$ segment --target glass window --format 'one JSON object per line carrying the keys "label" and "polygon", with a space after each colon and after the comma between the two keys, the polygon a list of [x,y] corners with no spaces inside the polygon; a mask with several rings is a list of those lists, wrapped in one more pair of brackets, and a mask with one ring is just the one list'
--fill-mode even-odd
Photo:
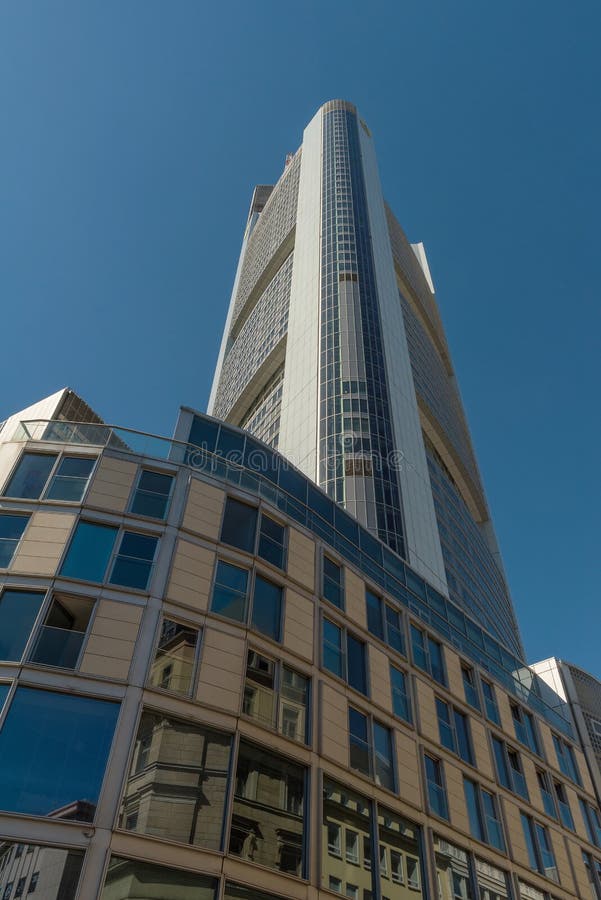
{"label": "glass window", "polygon": [[492,742],[497,771],[498,780],[501,785],[528,800],[529,798],[525,776],[524,776],[519,753],[504,742],[494,736]]}
{"label": "glass window", "polygon": [[[8,889],[9,884],[14,885],[14,879],[17,874],[25,870],[26,874],[19,878],[14,896],[28,896],[35,893],[38,886],[44,889],[41,895],[44,900],[73,900],[76,894],[84,856],[83,852],[33,844],[16,844],[3,841],[0,845],[0,889],[2,898],[11,898],[12,894]],[[25,864],[15,862],[25,854],[27,860]]]}
{"label": "glass window", "polygon": [[83,457],[63,456],[53,475],[45,495],[45,499],[75,502],[81,501],[88,484],[90,476],[96,462],[96,457]]}
{"label": "glass window", "polygon": [[277,641],[281,640],[282,596],[282,588],[258,575],[255,578],[253,598],[253,604],[251,622],[252,627]]}
{"label": "glass window", "polygon": [[241,741],[235,783],[235,790],[229,846],[229,852],[244,859],[300,877],[305,875],[304,844],[304,824],[305,769],[277,755]]}
{"label": "glass window", "polygon": [[466,762],[473,765],[473,757],[467,717],[461,712],[440,699],[436,697],[436,705],[440,740],[441,744],[452,752],[457,754]]}
{"label": "glass window", "polygon": [[440,643],[412,624],[410,628],[413,659],[415,665],[430,674],[432,678],[444,686],[446,685],[442,647]]}
{"label": "glass window", "polygon": [[392,743],[392,737],[390,729],[374,720],[373,727],[375,755],[374,766],[375,780],[377,784],[382,786],[394,792],[395,786]]}
{"label": "glass window", "polygon": [[431,811],[445,819],[449,819],[445,787],[444,787],[442,771],[442,763],[438,760],[426,754],[424,758],[425,764],[426,779],[429,804]]}
{"label": "glass window", "polygon": [[399,611],[387,604],[379,597],[370,591],[366,589],[366,606],[368,631],[386,643],[393,649],[404,655],[405,649],[401,615]]}
{"label": "glass window", "polygon": [[158,542],[158,537],[133,532],[125,531],[122,536],[119,550],[114,562],[109,580],[111,584],[142,590],[146,590],[148,585]]}
{"label": "glass window", "polygon": [[552,737],[556,752],[559,767],[562,773],[573,781],[580,785],[582,784],[575,757],[572,746],[553,732]]}
{"label": "glass window", "polygon": [[231,497],[227,497],[221,531],[221,541],[249,553],[254,553],[258,512],[257,508],[243,503]]}
{"label": "glass window", "polygon": [[479,840],[489,844],[502,852],[506,851],[505,847],[502,828],[495,799],[491,794],[469,779],[464,777],[464,791],[472,835]]}
{"label": "glass window", "polygon": [[550,784],[548,773],[538,769],[536,773],[544,809],[547,815],[553,818],[557,818],[557,813]]}
{"label": "glass window", "polygon": [[178,900],[216,900],[217,896],[218,882],[216,878],[140,861],[115,856],[111,856],[101,900],[113,900],[117,897],[122,900],[144,897],[172,897]]}
{"label": "glass window", "polygon": [[7,661],[19,661],[22,656],[45,596],[45,593],[5,589],[0,596],[0,659]]}
{"label": "glass window", "polygon": [[367,694],[367,678],[365,644],[345,630],[324,617],[322,638],[323,642],[323,667],[346,681],[352,687],[363,694]]}
{"label": "glass window", "polygon": [[465,666],[462,666],[461,668],[466,702],[475,709],[480,711],[480,700],[477,688],[475,674],[473,668]]}
{"label": "glass window", "polygon": [[80,521],[77,525],[60,571],[61,576],[96,582],[103,582],[109,561],[111,557],[118,530],[117,527]]}
{"label": "glass window", "polygon": [[286,545],[286,527],[277,522],[262,512],[260,523],[259,540],[257,553],[261,558],[269,562],[273,565],[281,569],[285,569]]}
{"label": "glass window", "polygon": [[371,804],[367,799],[325,778],[323,788],[322,868],[321,879],[322,886],[346,895],[347,885],[358,886],[375,894],[374,875],[371,870]]}
{"label": "glass window", "polygon": [[225,886],[224,900],[284,900],[286,899],[267,892],[260,889],[251,888],[228,881]]}
{"label": "glass window", "polygon": [[166,517],[169,501],[174,481],[174,476],[150,470],[142,470],[139,476],[137,486],[130,505],[130,513],[162,520]]}
{"label": "glass window", "polygon": [[365,644],[349,633],[346,634],[347,643],[347,661],[348,665],[347,676],[347,683],[356,690],[367,695],[367,682],[366,661]]}
{"label": "glass window", "polygon": [[24,452],[4,492],[4,496],[8,497],[26,499],[39,499],[59,454],[45,454],[30,452]]}
{"label": "glass window", "polygon": [[462,849],[434,834],[435,863],[440,897],[452,900],[473,900],[471,884],[469,861],[467,853]]}
{"label": "glass window", "polygon": [[368,717],[351,707],[349,707],[349,730],[350,752],[350,767],[370,777],[372,776],[371,753],[369,730],[369,722]]}
{"label": "glass window", "polygon": [[475,863],[475,873],[480,895],[480,900],[508,900],[511,896],[509,885],[508,874],[487,861],[482,860],[476,857],[474,861]]}
{"label": "glass window", "polygon": [[420,869],[419,830],[415,825],[380,806],[378,812],[378,838],[380,858],[380,874],[381,894],[392,900],[401,900],[407,896],[407,888],[414,892],[413,896],[419,897],[422,893]]}
{"label": "glass window", "polygon": [[520,813],[528,855],[530,867],[551,879],[558,882],[559,880],[549,836],[547,829],[542,825],[523,813]]}
{"label": "glass window", "polygon": [[322,572],[322,589],[323,597],[340,609],[344,609],[344,597],[343,568],[325,555],[322,558],[323,571]]}
{"label": "glass window", "polygon": [[375,779],[376,783],[394,792],[395,786],[392,740],[390,729],[353,708],[349,706],[349,720],[350,766],[358,771]]}
{"label": "glass window", "polygon": [[532,715],[521,707],[516,704],[510,704],[511,711],[514,723],[516,738],[533,752],[539,755],[539,750],[534,721]]}
{"label": "glass window", "polygon": [[191,626],[185,625],[168,618],[163,618],[160,629],[159,639],[149,678],[149,682],[152,686],[186,695],[191,693],[194,677],[199,636],[199,630]]}
{"label": "glass window", "polygon": [[589,841],[597,846],[601,847],[601,818],[597,809],[593,807],[581,798],[579,798],[579,803],[582,816],[586,829]]}
{"label": "glass window", "polygon": [[0,683],[0,715],[2,712],[2,710],[10,689],[10,684],[6,683]]}
{"label": "glass window", "polygon": [[16,691],[0,733],[0,809],[32,815],[56,816],[59,810],[61,818],[88,821],[93,819],[119,711],[119,704],[102,700],[29,688],[21,687]]}
{"label": "glass window", "polygon": [[489,720],[495,724],[500,726],[500,718],[496,698],[494,685],[483,678],[481,680],[482,690],[484,698],[486,715]]}
{"label": "glass window", "polygon": [[0,568],[7,568],[11,563],[15,552],[22,536],[29,521],[29,515],[11,514],[0,514]]}
{"label": "glass window", "polygon": [[137,735],[131,769],[125,789],[119,825],[129,830],[170,840],[216,850],[221,850],[223,821],[231,748],[231,737],[188,721],[181,721],[166,715],[144,711]]}
{"label": "glass window", "polygon": [[390,674],[392,693],[392,702],[394,714],[407,722],[412,723],[411,703],[408,688],[408,676],[403,672],[391,664],[390,667]]}
{"label": "glass window", "polygon": [[256,719],[268,727],[276,728],[287,737],[303,743],[307,740],[307,722],[310,680],[289,667],[268,658],[254,650],[249,650],[247,657],[247,664],[243,704],[243,713]]}
{"label": "glass window", "polygon": [[574,831],[574,822],[569,804],[565,787],[561,782],[555,780],[554,785],[560,813],[560,818],[563,825],[568,829]]}
{"label": "glass window", "polygon": [[94,600],[86,597],[69,596],[60,594],[54,596],[43,623],[39,629],[29,659],[33,663],[70,669],[75,669],[79,660],[94,606]]}
{"label": "glass window", "polygon": [[240,622],[246,622],[248,609],[248,570],[233,565],[220,560],[217,564],[211,607],[211,611]]}

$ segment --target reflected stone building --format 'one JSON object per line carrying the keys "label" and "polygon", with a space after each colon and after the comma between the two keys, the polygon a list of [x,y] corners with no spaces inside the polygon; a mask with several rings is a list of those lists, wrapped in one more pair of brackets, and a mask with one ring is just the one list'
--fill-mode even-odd
{"label": "reflected stone building", "polygon": [[182,407],[171,439],[106,424],[71,390],[62,390],[0,424],[0,900],[573,900],[601,900],[601,818],[590,758],[583,752],[578,714],[524,658],[434,300],[423,248],[409,245],[379,192],[371,135],[350,104],[335,102],[320,109],[277,185],[255,190],[212,400],[218,418]]}

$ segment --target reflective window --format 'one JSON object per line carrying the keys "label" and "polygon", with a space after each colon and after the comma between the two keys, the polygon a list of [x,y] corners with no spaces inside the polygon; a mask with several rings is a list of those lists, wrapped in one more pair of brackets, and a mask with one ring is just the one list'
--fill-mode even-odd
{"label": "reflective window", "polygon": [[161,623],[159,638],[149,677],[149,682],[152,686],[189,696],[192,689],[196,662],[199,630],[191,626],[185,625],[165,617]]}
{"label": "reflective window", "polygon": [[168,897],[180,900],[217,900],[218,879],[150,863],[126,859],[121,857],[111,856],[101,900],[132,900],[144,897]]}
{"label": "reflective window", "polygon": [[226,501],[221,532],[221,541],[249,553],[256,554],[278,568],[285,568],[287,528],[263,512],[259,513],[257,508],[228,497]]}
{"label": "reflective window", "polygon": [[492,741],[493,750],[497,771],[497,775],[499,783],[506,788],[518,794],[528,801],[529,798],[526,780],[524,775],[519,753],[508,745],[503,741],[493,736]]}
{"label": "reflective window", "polygon": [[500,717],[497,704],[494,685],[483,678],[481,680],[482,690],[484,698],[486,715],[489,720],[495,724],[500,726]]}
{"label": "reflective window", "polygon": [[249,604],[249,571],[220,560],[217,563],[211,608],[214,612],[250,626],[276,641],[280,641],[283,616],[283,588],[258,574],[255,574],[251,601]]}
{"label": "reflective window", "polygon": [[365,644],[341,627],[324,618],[322,636],[322,659],[324,668],[346,681],[352,687],[363,694],[367,694],[367,678]]}
{"label": "reflective window", "polygon": [[533,716],[521,707],[516,704],[511,703],[510,706],[515,729],[516,738],[536,754],[540,755],[537,735]]}
{"label": "reflective window", "polygon": [[285,569],[286,543],[287,528],[262,512],[260,523],[259,540],[257,554],[259,556],[273,565],[281,569]]}
{"label": "reflective window", "polygon": [[248,570],[229,564],[220,559],[217,564],[211,607],[211,611],[240,622],[245,622],[247,618],[248,598]]}
{"label": "reflective window", "polygon": [[466,762],[473,765],[473,757],[467,717],[461,712],[440,699],[436,697],[436,705],[440,739],[441,744],[452,752],[457,754]]}
{"label": "reflective window", "polygon": [[121,810],[120,825],[128,830],[216,850],[221,849],[223,820],[231,749],[231,736],[185,721],[146,711],[142,715],[135,746],[131,769],[126,786]]}
{"label": "reflective window", "polygon": [[410,627],[412,650],[414,664],[419,668],[431,675],[432,678],[444,686],[446,682],[444,667],[443,652],[441,644],[425,632],[418,628],[412,624]]}
{"label": "reflective window", "polygon": [[581,798],[579,798],[579,805],[586,829],[589,841],[601,848],[601,818],[598,810]]}
{"label": "reflective window", "polygon": [[303,743],[307,740],[307,724],[310,680],[286,665],[277,662],[253,650],[248,651],[243,704],[243,713],[256,719],[268,727],[275,728],[287,737]]}
{"label": "reflective window", "polygon": [[0,733],[0,809],[27,814],[58,817],[88,821],[93,819],[119,711],[119,704],[102,700],[21,687],[15,693]]}
{"label": "reflective window", "polygon": [[576,760],[572,746],[553,732],[552,737],[558,761],[559,768],[564,775],[580,785],[582,784]]}
{"label": "reflective window", "polygon": [[58,466],[55,470],[45,495],[45,499],[75,502],[81,501],[87,486],[96,461],[96,457],[81,457],[63,456]]}
{"label": "reflective window", "polygon": [[25,499],[38,499],[41,495],[48,478],[57,459],[59,454],[45,454],[29,452],[24,452],[4,492],[4,496]]}
{"label": "reflective window", "polygon": [[555,803],[548,773],[538,769],[536,773],[544,809],[547,815],[553,818],[557,819],[557,812],[555,807]]}
{"label": "reflective window", "polygon": [[353,708],[349,706],[349,717],[350,767],[374,779],[376,783],[392,791],[395,789],[395,782],[392,743],[392,737],[390,729]]}
{"label": "reflective window", "polygon": [[321,886],[347,896],[347,886],[357,887],[363,892],[359,895],[363,898],[365,890],[375,895],[376,888],[374,883],[376,875],[372,862],[371,802],[352,791],[324,778],[323,795],[322,857]]}
{"label": "reflective window", "polygon": [[487,861],[475,857],[475,873],[480,895],[480,900],[509,900],[511,894],[509,888],[508,876],[506,872],[498,868]]}
{"label": "reflective window", "polygon": [[472,892],[468,854],[464,850],[449,842],[435,835],[434,839],[435,861],[440,900],[474,900]]}
{"label": "reflective window", "polygon": [[2,710],[10,689],[10,684],[4,683],[0,683],[0,715],[2,712]]}
{"label": "reflective window", "polygon": [[11,514],[0,514],[0,568],[7,568],[11,563],[15,552],[22,536],[29,521],[29,515]]}
{"label": "reflective window", "polygon": [[54,596],[47,614],[37,633],[29,658],[34,663],[71,669],[75,669],[79,660],[94,606],[94,600],[86,597],[78,597],[59,594]]}
{"label": "reflective window", "polygon": [[474,837],[483,842],[489,844],[502,852],[505,850],[502,828],[495,798],[488,792],[472,781],[464,777],[464,790],[471,832]]}
{"label": "reflective window", "polygon": [[236,773],[234,802],[229,844],[229,852],[244,859],[300,877],[305,875],[304,845],[305,769],[277,755],[241,741]]}
{"label": "reflective window", "polygon": [[[83,852],[33,844],[18,844],[5,841],[0,841],[0,897],[9,899],[34,895],[45,900],[74,900],[76,894],[84,856]],[[8,889],[9,885],[17,885],[14,895]]]}
{"label": "reflective window", "polygon": [[528,855],[530,867],[558,883],[559,879],[549,834],[547,828],[523,813],[520,813]]}
{"label": "reflective window", "polygon": [[158,537],[133,532],[125,531],[122,535],[118,553],[113,564],[109,582],[111,584],[142,590],[146,590],[148,585],[158,542]]}
{"label": "reflective window", "polygon": [[139,515],[163,520],[166,516],[174,480],[174,476],[150,470],[142,470],[139,476],[137,486],[130,505],[130,512]]}
{"label": "reflective window", "polygon": [[560,781],[554,781],[554,786],[560,813],[560,818],[563,825],[570,830],[574,831],[574,823],[569,803],[565,786]]}
{"label": "reflective window", "polygon": [[251,621],[251,627],[277,641],[281,640],[282,600],[282,588],[274,584],[261,576],[256,575],[254,585]]}
{"label": "reflective window", "polygon": [[480,711],[480,699],[478,693],[474,669],[468,666],[462,665],[461,668],[465,697],[467,703],[475,709]]}
{"label": "reflective window", "polygon": [[5,589],[0,596],[0,659],[8,661],[19,661],[22,656],[45,596],[45,593]]}
{"label": "reflective window", "polygon": [[428,799],[431,811],[445,819],[449,819],[446,792],[444,785],[442,770],[442,763],[438,760],[426,754],[424,758]]}
{"label": "reflective window", "polygon": [[381,598],[370,591],[366,589],[366,606],[368,631],[386,643],[393,649],[404,655],[405,651],[404,635],[402,629],[402,621],[400,611],[386,603]]}
{"label": "reflective window", "polygon": [[336,606],[340,609],[344,610],[344,594],[343,571],[342,566],[331,560],[327,555],[322,556],[322,593],[324,598]]}
{"label": "reflective window", "polygon": [[378,812],[379,874],[382,895],[392,900],[404,900],[409,890],[414,898],[420,898],[423,894],[421,872],[419,842],[419,829],[411,823],[380,806]]}
{"label": "reflective window", "polygon": [[390,674],[392,694],[392,702],[394,714],[407,722],[412,723],[412,718],[411,705],[408,682],[408,676],[402,671],[390,664]]}
{"label": "reflective window", "polygon": [[117,527],[80,521],[77,525],[60,571],[61,575],[78,579],[99,582],[103,581],[113,549],[118,531]]}
{"label": "reflective window", "polygon": [[582,851],[582,859],[590,886],[591,896],[592,900],[601,900],[601,862],[593,858],[589,853]]}
{"label": "reflective window", "polygon": [[252,888],[228,881],[225,886],[224,900],[285,900],[285,898],[266,892],[256,888]]}

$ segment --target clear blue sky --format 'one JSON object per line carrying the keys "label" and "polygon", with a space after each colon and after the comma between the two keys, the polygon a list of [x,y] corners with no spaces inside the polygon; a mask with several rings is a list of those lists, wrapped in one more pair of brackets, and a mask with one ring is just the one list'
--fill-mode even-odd
{"label": "clear blue sky", "polygon": [[425,242],[530,661],[557,654],[601,675],[599,591],[599,358],[601,94],[601,6],[597,0],[507,0],[503,3],[463,0],[285,3],[124,0],[5,0],[0,6],[0,107],[2,111],[0,233],[2,325],[0,418],[68,384],[109,421],[169,434],[180,403],[205,408],[252,187],[277,180],[287,152],[297,149],[304,125],[323,101],[339,96],[356,102],[375,136],[385,193],[411,240]]}

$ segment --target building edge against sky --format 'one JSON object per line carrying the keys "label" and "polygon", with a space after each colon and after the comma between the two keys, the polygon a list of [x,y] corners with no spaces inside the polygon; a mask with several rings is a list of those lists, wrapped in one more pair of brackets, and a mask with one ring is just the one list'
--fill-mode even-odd
{"label": "building edge against sky", "polygon": [[409,562],[413,568],[471,615],[480,618],[514,653],[523,654],[520,636],[422,244],[411,245],[382,195],[371,132],[352,104],[333,100],[321,107],[305,130],[301,147],[289,160],[276,186],[259,185],[253,194],[209,404],[210,413],[242,427],[271,444]]}

